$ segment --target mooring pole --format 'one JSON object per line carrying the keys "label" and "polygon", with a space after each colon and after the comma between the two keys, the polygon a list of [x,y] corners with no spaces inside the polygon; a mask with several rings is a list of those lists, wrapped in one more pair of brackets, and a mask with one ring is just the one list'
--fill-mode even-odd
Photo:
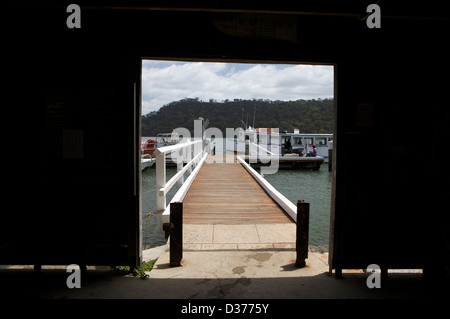
{"label": "mooring pole", "polygon": [[296,266],[300,268],[307,266],[305,261],[308,257],[308,246],[309,224],[309,203],[305,203],[304,200],[298,200],[297,205],[297,217],[296,240]]}
{"label": "mooring pole", "polygon": [[183,234],[182,230],[183,212],[183,202],[174,202],[170,204],[170,240],[170,266],[173,267],[181,266],[181,262],[183,255]]}

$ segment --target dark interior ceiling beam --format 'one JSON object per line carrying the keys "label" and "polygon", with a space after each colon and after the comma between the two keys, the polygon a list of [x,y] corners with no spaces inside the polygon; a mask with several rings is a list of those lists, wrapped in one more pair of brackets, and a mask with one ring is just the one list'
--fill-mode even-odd
{"label": "dark interior ceiling beam", "polygon": [[[364,19],[367,15],[366,9],[369,4],[379,4],[383,19],[407,19],[448,20],[450,19],[444,6],[445,2],[432,0],[414,5],[407,1],[385,2],[381,0],[365,0],[338,2],[325,0],[312,2],[292,1],[287,2],[282,0],[266,5],[257,1],[219,1],[215,2],[207,1],[191,1],[187,4],[186,1],[145,1],[141,0],[129,1],[89,1],[79,0],[76,2],[82,9],[95,10],[153,11],[192,12],[231,13],[242,13],[292,15],[327,16],[331,16]],[[49,7],[58,8],[63,6],[59,1],[48,1],[43,5],[42,3],[38,4],[33,1],[19,1],[11,5],[17,7]]]}

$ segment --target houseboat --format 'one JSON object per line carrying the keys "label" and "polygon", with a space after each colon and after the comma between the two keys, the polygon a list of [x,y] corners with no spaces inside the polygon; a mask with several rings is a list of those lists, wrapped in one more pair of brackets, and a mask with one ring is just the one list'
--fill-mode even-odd
{"label": "houseboat", "polygon": [[[333,134],[305,133],[301,133],[297,129],[292,133],[282,132],[269,128],[253,128],[249,127],[248,129],[239,131],[237,138],[231,139],[227,138],[226,151],[232,151],[237,153],[254,155],[260,154],[263,155],[273,155],[293,157],[303,157],[313,150],[313,145],[317,148],[317,156],[323,158],[324,162],[328,162],[328,146],[333,142]],[[291,147],[287,149],[285,148],[287,140],[291,143]],[[257,152],[256,154],[252,154],[252,150]]]}

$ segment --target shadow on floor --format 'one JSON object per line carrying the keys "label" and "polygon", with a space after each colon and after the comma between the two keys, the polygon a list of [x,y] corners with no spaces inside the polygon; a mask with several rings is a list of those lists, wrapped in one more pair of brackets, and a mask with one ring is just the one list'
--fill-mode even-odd
{"label": "shadow on floor", "polygon": [[[257,299],[329,299],[377,299],[381,298],[420,299],[447,298],[449,290],[446,285],[429,285],[422,278],[421,274],[390,274],[388,278],[383,278],[380,289],[369,289],[366,284],[367,274],[361,273],[352,273],[344,274],[344,279],[337,279],[327,273],[322,273],[312,276],[277,278],[248,278],[244,276],[238,276],[239,270],[234,278],[197,278],[193,279],[181,278],[152,278],[144,279],[112,270],[89,270],[82,275],[81,288],[69,289],[66,285],[66,280],[70,274],[61,269],[44,270],[39,275],[28,269],[2,269],[0,272],[1,298],[50,299],[105,299],[172,299],[220,299],[224,298]],[[286,264],[282,271],[293,271],[295,266]]]}

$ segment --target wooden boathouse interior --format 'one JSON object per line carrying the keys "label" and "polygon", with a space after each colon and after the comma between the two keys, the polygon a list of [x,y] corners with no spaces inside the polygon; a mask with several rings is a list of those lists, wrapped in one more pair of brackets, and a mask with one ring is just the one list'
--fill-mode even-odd
{"label": "wooden boathouse interior", "polygon": [[276,1],[269,6],[253,1],[188,2],[119,1],[110,6],[104,1],[77,1],[81,8],[81,28],[67,28],[67,4],[50,1],[38,5],[33,1],[19,1],[7,6],[3,17],[6,27],[3,37],[5,56],[3,71],[7,100],[3,104],[3,131],[5,170],[3,205],[0,228],[0,264],[40,264],[137,265],[141,263],[141,232],[139,148],[140,142],[140,100],[141,62],[144,58],[204,61],[329,64],[335,68],[335,139],[334,170],[329,249],[329,262],[333,270],[363,268],[374,263],[386,268],[420,268],[430,278],[439,281],[449,277],[450,235],[448,204],[448,156],[443,153],[448,147],[450,121],[448,103],[449,48],[447,40],[449,21],[441,7],[430,0],[414,7],[407,1],[381,2],[381,28],[368,28],[365,19],[368,1]]}

